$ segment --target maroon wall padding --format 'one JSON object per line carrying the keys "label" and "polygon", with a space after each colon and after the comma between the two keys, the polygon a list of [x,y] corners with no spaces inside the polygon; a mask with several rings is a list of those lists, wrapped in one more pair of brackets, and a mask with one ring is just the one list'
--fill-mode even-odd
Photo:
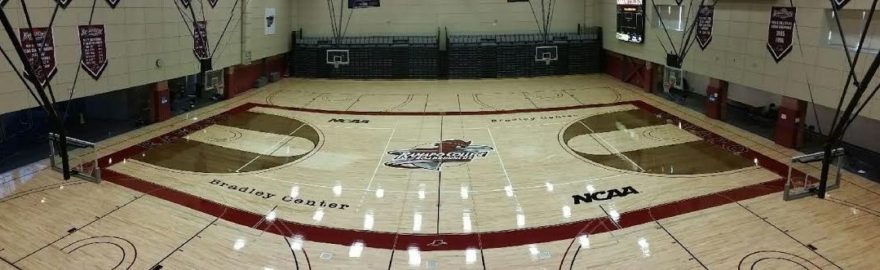
{"label": "maroon wall padding", "polygon": [[779,113],[774,132],[774,140],[776,144],[790,148],[795,148],[801,145],[802,141],[803,130],[801,127],[806,115],[807,103],[804,101],[788,97],[782,97],[782,101],[779,107]]}
{"label": "maroon wall padding", "polygon": [[254,87],[256,81],[262,76],[269,76],[270,73],[277,72],[283,75],[285,73],[287,64],[285,58],[285,54],[281,54],[254,61],[249,65],[240,65],[227,68],[225,75],[226,89],[226,98],[231,98],[247,91]]}
{"label": "maroon wall padding", "polygon": [[172,114],[170,98],[170,93],[169,86],[167,81],[162,81],[153,84],[153,88],[151,92],[152,98],[153,113],[153,117],[152,122],[160,122],[171,118]]}
{"label": "maroon wall padding", "polygon": [[705,115],[709,117],[709,118],[723,120],[726,115],[726,111],[728,91],[728,82],[716,79],[710,79],[709,83],[706,90],[705,111]]}
{"label": "maroon wall padding", "polygon": [[620,80],[640,87],[650,92],[652,88],[651,83],[653,79],[652,69],[648,67],[653,64],[640,59],[634,58],[609,51],[605,51],[605,71],[610,75]]}

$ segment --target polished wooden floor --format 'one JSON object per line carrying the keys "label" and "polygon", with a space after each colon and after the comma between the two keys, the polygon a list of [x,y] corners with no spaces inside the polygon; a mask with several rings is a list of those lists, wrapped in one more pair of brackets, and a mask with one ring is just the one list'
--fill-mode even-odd
{"label": "polished wooden floor", "polygon": [[[786,202],[782,200],[782,179],[788,169],[786,159],[799,153],[601,75],[520,79],[444,81],[365,81],[288,79],[176,118],[99,142],[104,181],[100,185],[80,180],[63,181],[43,161],[0,176],[0,269],[850,269],[877,269],[880,238],[880,185],[847,173],[841,186],[824,200],[809,198]],[[813,173],[818,169],[799,165],[796,170]]]}

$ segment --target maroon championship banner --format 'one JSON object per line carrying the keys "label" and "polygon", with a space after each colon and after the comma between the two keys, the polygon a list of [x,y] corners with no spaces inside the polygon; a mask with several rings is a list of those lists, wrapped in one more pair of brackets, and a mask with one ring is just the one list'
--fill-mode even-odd
{"label": "maroon championship banner", "polygon": [[706,48],[712,40],[712,35],[714,20],[714,5],[710,6],[706,5],[702,5],[699,9],[696,19],[697,26],[696,27],[696,39],[700,46],[701,50],[705,50]]}
{"label": "maroon championship banner", "polygon": [[191,3],[191,0],[180,0],[180,1],[184,7],[189,8]]}
{"label": "maroon championship banner", "polygon": [[70,3],[73,0],[55,0],[55,2],[63,8],[67,8]]}
{"label": "maroon championship banner", "polygon": [[197,21],[193,23],[194,52],[198,59],[207,59],[211,57],[208,53],[207,26],[207,21]]}
{"label": "maroon championship banner", "polygon": [[44,86],[57,72],[54,43],[54,38],[51,29],[45,28],[20,28],[20,39],[21,45],[26,57],[27,62],[35,73],[34,76],[39,84]]}
{"label": "maroon championship banner", "polygon": [[119,3],[122,0],[106,0],[106,1],[111,8],[116,8],[116,7]]}
{"label": "maroon championship banner", "polygon": [[796,7],[772,7],[769,27],[767,48],[773,58],[777,63],[783,59],[792,49],[793,33],[796,21]]}
{"label": "maroon championship banner", "polygon": [[104,25],[80,25],[78,29],[81,47],[81,59],[80,63],[82,67],[93,79],[98,80],[101,76],[108,64],[106,45],[106,33]]}
{"label": "maroon championship banner", "polygon": [[212,8],[215,8],[216,6],[219,1],[220,0],[208,0],[208,2]]}

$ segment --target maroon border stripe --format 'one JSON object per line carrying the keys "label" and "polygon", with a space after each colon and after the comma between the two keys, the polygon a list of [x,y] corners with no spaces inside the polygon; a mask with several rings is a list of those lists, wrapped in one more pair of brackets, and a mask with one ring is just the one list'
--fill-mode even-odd
{"label": "maroon border stripe", "polygon": [[242,210],[105,168],[144,151],[150,147],[182,138],[191,133],[214,123],[221,118],[256,107],[271,107],[295,111],[330,114],[413,116],[436,115],[482,115],[558,111],[629,104],[687,125],[690,131],[699,133],[703,139],[719,145],[733,146],[744,151],[739,155],[749,159],[757,158],[761,166],[781,176],[786,174],[788,167],[784,164],[674,116],[642,101],[624,102],[551,108],[495,111],[443,112],[352,112],[296,108],[248,103],[131,147],[121,150],[99,159],[104,169],[103,178],[107,181],[163,199],[197,211],[248,227],[260,224],[256,229],[284,236],[301,235],[308,241],[345,245],[359,241],[372,248],[404,250],[411,246],[418,246],[422,251],[441,250],[463,250],[469,248],[498,248],[571,239],[583,234],[596,234],[634,226],[658,220],[782,191],[784,182],[782,178],[767,182],[732,189],[623,213],[617,221],[604,217],[546,226],[512,230],[473,233],[411,234],[344,229],[304,224],[279,219],[271,223],[261,223],[263,215]]}

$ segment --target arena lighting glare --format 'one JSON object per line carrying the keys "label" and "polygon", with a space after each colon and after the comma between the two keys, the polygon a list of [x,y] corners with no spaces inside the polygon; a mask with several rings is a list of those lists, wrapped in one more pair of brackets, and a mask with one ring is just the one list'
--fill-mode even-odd
{"label": "arena lighting glare", "polygon": [[421,258],[419,248],[416,246],[410,246],[408,249],[408,262],[410,266],[417,266],[421,265]]}
{"label": "arena lighting glare", "polygon": [[359,241],[354,243],[350,246],[348,256],[354,258],[361,257],[364,247],[365,246],[363,242]]}

